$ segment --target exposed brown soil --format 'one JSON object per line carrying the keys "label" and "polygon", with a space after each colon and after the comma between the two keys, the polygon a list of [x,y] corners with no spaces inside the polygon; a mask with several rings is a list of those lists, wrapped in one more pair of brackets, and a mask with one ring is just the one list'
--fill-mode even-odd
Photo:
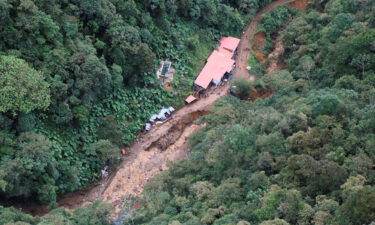
{"label": "exposed brown soil", "polygon": [[252,101],[256,101],[254,100],[261,98],[259,99],[264,99],[270,97],[273,93],[274,92],[270,89],[268,89],[264,91],[259,91],[254,88],[251,92],[250,99]]}
{"label": "exposed brown soil", "polygon": [[268,68],[267,66],[266,72],[269,73],[273,72],[277,70],[284,69],[285,67],[284,63],[281,57],[284,52],[284,47],[281,40],[283,39],[281,38],[283,37],[279,36],[275,39],[273,46],[273,51],[267,56],[269,61]]}
{"label": "exposed brown soil", "polygon": [[[273,52],[272,52],[268,55],[264,54],[261,50],[265,48],[266,42],[266,38],[264,33],[260,31],[255,34],[253,38],[254,43],[252,48],[253,52],[254,50],[255,56],[259,62],[264,63],[268,60],[269,60],[269,64],[266,70],[267,73],[286,68],[280,56],[284,53],[284,48],[281,41],[281,36],[278,36],[275,41],[274,39],[273,48]],[[304,11],[306,8],[308,3],[314,1],[312,0],[295,0],[288,3],[288,7],[296,8],[296,9]],[[269,11],[265,11],[264,13],[265,13]]]}
{"label": "exposed brown soil", "polygon": [[[77,196],[77,200],[70,198],[68,202],[63,199],[58,203],[64,208],[70,210],[87,205],[97,200],[113,203],[116,209],[115,211],[119,213],[121,201],[130,196],[138,196],[143,189],[143,187],[152,177],[168,168],[167,162],[178,160],[184,157],[188,151],[188,147],[186,143],[186,137],[202,127],[193,123],[200,117],[210,112],[212,104],[220,97],[226,95],[229,89],[229,85],[226,85],[218,87],[210,91],[208,96],[197,101],[180,109],[174,113],[174,117],[164,123],[158,127],[154,127],[151,131],[140,136],[139,139],[144,141],[135,143],[128,151],[129,155],[124,161],[116,173],[109,178],[100,182],[95,186],[85,193],[83,197],[81,195]],[[251,79],[246,68],[248,65],[251,47],[250,39],[253,38],[257,25],[261,20],[263,14],[270,11],[276,7],[290,2],[292,0],[279,0],[272,3],[258,13],[246,29],[242,36],[238,49],[238,56],[236,60],[236,71],[235,76]]]}
{"label": "exposed brown soil", "polygon": [[275,8],[282,5],[292,2],[294,0],[279,0],[271,3],[256,14],[255,18],[250,22],[243,33],[238,49],[238,56],[236,60],[237,71],[236,72],[236,76],[241,77],[252,80],[254,79],[254,75],[249,74],[248,69],[247,71],[247,66],[249,66],[250,51],[252,46],[251,45],[251,40],[253,39],[258,25],[262,19],[264,14],[269,12],[273,10]]}
{"label": "exposed brown soil", "polygon": [[[85,195],[79,203],[65,208],[72,209],[86,205],[96,200],[100,200],[111,203],[115,206],[116,212],[120,211],[121,201],[130,196],[139,196],[143,189],[144,185],[148,183],[154,176],[163,171],[168,169],[168,162],[182,159],[189,151],[187,141],[187,137],[205,126],[196,124],[196,121],[203,115],[210,113],[212,104],[219,98],[227,94],[229,87],[227,84],[208,91],[208,97],[203,98],[192,104],[184,107],[174,113],[174,117],[164,123],[158,127],[155,127],[147,133],[140,136],[141,141],[134,144],[130,149],[130,154],[115,174],[110,178],[100,184]],[[251,47],[250,39],[254,38],[254,33],[258,24],[261,20],[263,14],[268,12],[278,6],[291,2],[293,0],[278,0],[270,4],[259,12],[253,20],[249,24],[242,36],[238,50],[238,56],[236,60],[236,77],[254,78],[248,74],[247,68],[248,65]],[[253,97],[255,98],[266,98],[273,94],[271,90],[267,90],[263,92],[256,92]],[[277,43],[272,56],[277,58],[283,51],[282,45]],[[280,64],[276,63],[272,70],[276,70]]]}
{"label": "exposed brown soil", "polygon": [[146,184],[156,175],[165,170],[169,167],[168,163],[180,160],[188,154],[189,150],[187,142],[187,137],[198,130],[204,127],[204,125],[191,124],[186,127],[185,128],[178,139],[174,143],[170,145],[163,151],[156,147],[154,147],[147,151],[143,151],[134,155],[132,160],[129,160],[127,164],[120,168],[117,173],[115,178],[100,196],[93,196],[92,200],[85,202],[85,204],[90,203],[93,201],[97,200],[97,197],[103,201],[113,203],[116,212],[118,212],[122,209],[119,207],[122,200],[130,196],[138,197],[141,193],[145,184]]}
{"label": "exposed brown soil", "polygon": [[305,11],[308,3],[311,2],[313,2],[313,0],[296,0],[290,3],[289,4],[290,7],[295,8],[300,10]]}
{"label": "exposed brown soil", "polygon": [[[154,126],[148,133],[140,134],[138,138],[140,141],[135,143],[128,149],[126,158],[119,167],[117,171],[108,177],[94,184],[87,190],[75,192],[61,198],[58,202],[61,207],[67,210],[73,210],[80,207],[88,205],[96,200],[100,200],[114,204],[116,214],[120,211],[120,206],[123,199],[133,196],[139,196],[143,189],[144,185],[148,183],[155,175],[167,169],[169,161],[176,161],[181,159],[187,155],[189,151],[186,139],[191,134],[204,127],[204,125],[199,125],[195,123],[201,116],[209,113],[214,102],[221,97],[227,94],[229,89],[229,85],[225,84],[209,91],[207,97],[201,99],[174,112],[173,117],[158,126]],[[251,48],[251,40],[254,36],[258,24],[261,20],[263,14],[268,12],[278,6],[291,2],[293,0],[278,0],[270,4],[259,12],[253,20],[247,26],[242,36],[238,49],[238,56],[236,60],[236,77],[242,77],[253,80],[255,77],[249,74],[246,67],[249,65],[249,60]],[[256,92],[253,97],[256,98],[264,98],[272,95],[271,91]]]}
{"label": "exposed brown soil", "polygon": [[[284,52],[284,47],[282,43],[282,36],[279,36],[273,40],[273,50],[266,58],[269,60],[269,64],[266,70],[267,73],[269,73],[286,68],[284,63],[281,57]],[[289,3],[288,6],[300,10],[305,11],[308,3],[314,1],[312,0],[296,0],[294,1]],[[257,43],[263,43],[264,41],[264,46],[266,41],[264,34],[259,36],[255,35],[253,39],[259,39]],[[256,53],[255,49],[259,49],[256,46],[256,41],[254,44],[254,50]],[[262,61],[260,57],[258,60],[263,63],[266,60]],[[260,32],[256,33],[259,34]],[[258,55],[257,52],[256,55]]]}
{"label": "exposed brown soil", "polygon": [[183,117],[181,119],[180,123],[176,124],[171,128],[170,129],[167,134],[166,134],[156,141],[151,144],[146,150],[151,150],[149,149],[157,148],[162,151],[166,150],[168,148],[175,143],[176,143],[183,133],[187,126],[193,122],[197,120],[203,115],[209,114],[209,112],[207,111],[195,111],[197,112],[190,113],[190,114]]}
{"label": "exposed brown soil", "polygon": [[[188,152],[187,137],[194,132],[205,126],[194,123],[202,116],[209,113],[211,104],[221,96],[216,94],[200,100],[192,105],[188,105],[174,113],[174,118],[169,119],[159,126],[155,126],[147,133],[142,134],[137,138],[141,141],[135,143],[128,151],[128,155],[115,174],[113,174],[110,178],[103,180],[86,192],[77,193],[67,197],[59,201],[59,205],[66,210],[71,210],[88,205],[97,200],[100,200],[111,203],[115,206],[115,212],[119,212],[122,200],[129,197],[137,197],[141,192],[145,184],[158,173],[168,169],[168,161],[176,161],[182,159]],[[225,90],[228,88],[222,87],[221,89]],[[222,90],[221,94],[227,93]]]}
{"label": "exposed brown soil", "polygon": [[170,84],[169,83],[164,85],[163,86],[164,89],[172,91],[173,89],[172,85],[171,87]]}
{"label": "exposed brown soil", "polygon": [[267,57],[262,51],[263,48],[264,50],[266,43],[266,38],[264,33],[263,32],[259,32],[254,35],[254,41],[253,50],[255,54],[255,57],[262,63],[264,63],[266,61]]}

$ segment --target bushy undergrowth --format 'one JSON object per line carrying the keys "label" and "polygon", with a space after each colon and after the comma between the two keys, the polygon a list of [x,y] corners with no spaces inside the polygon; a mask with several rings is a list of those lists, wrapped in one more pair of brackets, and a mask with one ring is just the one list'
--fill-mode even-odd
{"label": "bushy undergrowth", "polygon": [[[4,198],[19,197],[32,198],[47,203],[54,203],[57,195],[86,187],[98,177],[103,165],[117,163],[119,148],[130,145],[151,114],[168,105],[179,106],[182,99],[191,87],[191,82],[218,38],[229,33],[238,34],[243,24],[242,17],[236,8],[238,3],[223,3],[215,0],[205,1],[151,1],[147,0],[55,1],[6,0],[0,2],[0,83],[2,87],[0,92],[0,195]],[[154,76],[159,60],[170,59],[177,71],[173,85],[175,91],[166,91],[161,88],[160,83]],[[28,151],[33,151],[33,156],[19,158]],[[103,159],[103,154],[113,154]],[[48,152],[49,161],[44,160]],[[246,5],[240,10],[247,10]],[[22,144],[21,139],[27,143]],[[13,172],[11,177],[9,171]]]}
{"label": "bushy undergrowth", "polygon": [[[316,1],[306,13],[297,15],[287,23],[278,22],[272,16],[289,10],[278,9],[268,15],[262,24],[275,20],[264,32],[269,36],[280,28],[286,50],[283,56],[288,69],[257,77],[255,88],[272,91],[273,95],[266,99],[259,99],[254,102],[241,101],[233,97],[225,97],[215,104],[212,114],[203,118],[209,126],[190,137],[191,153],[186,160],[174,164],[169,171],[157,177],[144,189],[142,206],[126,224],[195,224],[235,224],[239,225],[250,224],[345,224],[358,225],[371,223],[375,218],[375,188],[374,152],[375,140],[374,102],[375,82],[374,14],[374,3],[370,1],[361,2],[338,0]],[[281,20],[287,21],[288,15]]]}

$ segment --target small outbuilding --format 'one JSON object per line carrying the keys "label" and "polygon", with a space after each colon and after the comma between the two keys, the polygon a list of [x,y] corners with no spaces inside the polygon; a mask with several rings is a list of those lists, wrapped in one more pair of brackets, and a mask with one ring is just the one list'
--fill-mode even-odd
{"label": "small outbuilding", "polygon": [[185,103],[189,104],[197,100],[196,99],[193,95],[191,95],[189,96],[185,99]]}

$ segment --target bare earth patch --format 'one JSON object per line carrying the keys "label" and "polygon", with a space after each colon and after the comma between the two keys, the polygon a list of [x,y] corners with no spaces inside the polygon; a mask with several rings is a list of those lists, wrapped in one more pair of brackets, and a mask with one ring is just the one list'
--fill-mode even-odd
{"label": "bare earth patch", "polygon": [[312,0],[296,0],[290,3],[289,4],[290,7],[295,8],[300,10],[305,11],[308,3],[314,1]]}
{"label": "bare earth patch", "polygon": [[293,1],[294,0],[279,0],[271,3],[256,14],[255,18],[248,24],[243,33],[241,39],[238,49],[238,56],[236,60],[236,69],[237,67],[236,76],[238,77],[242,77],[248,79],[253,79],[254,75],[250,75],[247,69],[249,65],[250,52],[252,48],[251,44],[251,40],[253,39],[258,25],[262,19],[264,14],[269,12],[273,10],[275,8]]}
{"label": "bare earth patch", "polygon": [[204,127],[203,125],[192,124],[184,129],[182,133],[176,141],[163,151],[156,147],[154,147],[147,151],[143,151],[133,157],[128,161],[124,167],[120,168],[115,177],[106,190],[102,194],[100,197],[101,200],[112,203],[116,206],[115,211],[118,212],[121,210],[119,207],[122,200],[127,197],[131,196],[138,197],[141,193],[144,186],[148,183],[150,179],[154,177],[161,172],[168,169],[168,163],[177,161],[183,159],[188,154],[189,150],[187,142],[187,137],[196,131]]}
{"label": "bare earth patch", "polygon": [[267,58],[266,54],[265,54],[260,50],[263,49],[264,49],[266,44],[266,38],[263,32],[258,32],[258,33],[254,35],[254,41],[253,50],[255,53],[255,57],[262,63],[264,63],[265,62]]}
{"label": "bare earth patch", "polygon": [[275,41],[274,47],[272,52],[268,55],[269,64],[266,70],[267,73],[269,73],[273,72],[277,70],[284,69],[285,67],[285,66],[281,57],[284,52],[284,47],[281,40],[282,39],[281,36],[278,36]]}
{"label": "bare earth patch", "polygon": [[[122,200],[130,196],[139,196],[143,189],[144,185],[148,183],[151,178],[168,168],[168,163],[174,161],[183,159],[189,151],[186,139],[189,135],[205,126],[203,125],[197,125],[195,121],[211,111],[211,107],[216,100],[228,93],[229,85],[226,84],[209,91],[209,95],[205,98],[203,98],[174,112],[174,117],[169,119],[159,126],[153,127],[149,132],[139,135],[139,139],[144,141],[134,143],[127,151],[128,154],[123,162],[116,172],[106,179],[99,181],[87,190],[73,193],[66,196],[59,200],[59,205],[66,210],[73,210],[80,207],[88,205],[97,200],[108,202],[113,204],[115,208],[115,212],[119,212]],[[253,78],[248,72],[247,67],[249,62],[251,47],[250,39],[254,38],[254,33],[258,24],[261,20],[263,14],[268,12],[276,7],[290,2],[292,0],[278,0],[270,4],[259,12],[253,20],[248,25],[243,34],[238,49],[238,56],[236,60],[236,77],[243,77],[247,79]],[[259,93],[263,97],[270,93]]]}

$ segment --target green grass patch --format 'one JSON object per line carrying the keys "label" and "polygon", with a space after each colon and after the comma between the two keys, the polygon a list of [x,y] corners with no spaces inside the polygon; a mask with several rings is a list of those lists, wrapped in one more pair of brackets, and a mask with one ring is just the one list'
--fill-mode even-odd
{"label": "green grass patch", "polygon": [[250,72],[251,74],[255,74],[257,76],[262,76],[264,74],[264,70],[262,65],[259,61],[255,56],[254,52],[252,51],[251,50],[249,61],[249,65],[251,66],[251,70]]}
{"label": "green grass patch", "polygon": [[188,55],[189,60],[188,65],[191,69],[191,74],[194,76],[198,75],[201,70],[204,66],[208,57],[214,49],[214,44],[212,40],[202,34],[198,35],[195,35],[191,38],[197,39],[196,46],[195,44],[194,48]]}
{"label": "green grass patch", "polygon": [[201,70],[204,66],[208,57],[215,48],[215,42],[207,34],[208,31],[202,30],[195,32],[199,28],[194,26],[190,26],[190,28],[186,30],[179,30],[181,38],[182,45],[178,50],[174,61],[172,65],[176,70],[173,81],[170,83],[173,88],[174,104],[175,107],[181,107],[184,103],[185,98],[192,93],[192,89],[193,83],[195,79],[198,75]]}

